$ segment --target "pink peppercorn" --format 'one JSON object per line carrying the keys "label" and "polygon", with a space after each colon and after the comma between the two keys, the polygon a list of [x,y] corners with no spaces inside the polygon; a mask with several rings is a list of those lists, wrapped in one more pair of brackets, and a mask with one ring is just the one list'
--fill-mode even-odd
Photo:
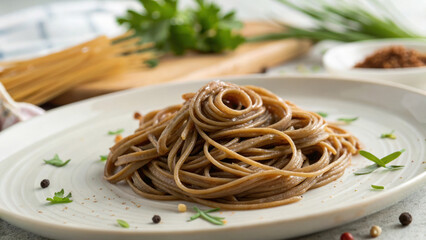
{"label": "pink peppercorn", "polygon": [[340,238],[340,240],[354,240],[354,239],[351,233],[346,232],[342,234]]}

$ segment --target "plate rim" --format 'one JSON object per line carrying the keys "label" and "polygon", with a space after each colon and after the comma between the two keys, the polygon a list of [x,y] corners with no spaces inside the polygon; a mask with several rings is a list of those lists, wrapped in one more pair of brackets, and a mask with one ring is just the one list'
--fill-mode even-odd
{"label": "plate rim", "polygon": [[[57,230],[75,231],[76,230],[89,234],[121,234],[127,236],[161,235],[165,233],[169,234],[174,233],[178,234],[197,233],[207,234],[212,233],[231,231],[236,229],[241,230],[257,227],[264,227],[268,225],[281,224],[291,221],[299,221],[305,218],[315,218],[339,212],[351,210],[370,205],[380,199],[389,197],[398,193],[406,194],[413,192],[421,186],[426,180],[426,170],[424,172],[394,188],[382,193],[360,201],[354,204],[343,204],[331,210],[324,211],[285,220],[272,220],[259,222],[247,223],[242,225],[230,226],[223,228],[195,229],[190,229],[167,231],[163,231],[148,229],[109,229],[70,225],[64,225],[43,221],[39,221],[35,218],[9,211],[0,205],[0,215],[2,219],[8,222],[17,221],[41,227],[48,227]],[[294,74],[284,76],[276,75],[265,76],[261,74],[253,75],[242,75],[227,77],[217,77],[186,82],[174,82],[164,83],[130,89],[99,96],[70,104],[54,109],[39,117],[43,120],[50,116],[73,108],[77,108],[81,105],[85,105],[106,99],[134,93],[142,90],[145,91],[154,90],[158,88],[171,87],[177,85],[185,85],[200,84],[219,79],[227,81],[241,81],[248,78],[256,80],[263,79],[295,81],[300,79],[309,80],[338,80],[354,82],[361,82],[376,85],[388,86],[419,94],[426,97],[426,91],[392,82],[380,82],[373,80],[347,77],[325,76],[306,76],[298,74]],[[16,125],[0,133],[0,141],[4,140],[15,132],[32,126],[34,122],[30,120]],[[16,150],[9,150],[5,156],[0,156],[0,162],[19,152],[25,146]],[[383,209],[395,203],[395,200],[393,202],[358,218],[366,216]],[[348,221],[354,221],[354,218]]]}

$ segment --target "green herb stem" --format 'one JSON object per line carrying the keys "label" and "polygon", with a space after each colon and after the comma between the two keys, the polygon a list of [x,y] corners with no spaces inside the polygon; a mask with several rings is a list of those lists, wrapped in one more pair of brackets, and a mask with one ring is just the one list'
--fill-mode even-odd
{"label": "green herb stem", "polygon": [[377,169],[381,167],[385,168],[392,171],[397,170],[398,170],[404,167],[403,165],[396,165],[386,166],[386,163],[387,164],[399,157],[405,150],[406,149],[402,149],[402,150],[394,152],[380,159],[371,153],[366,151],[362,150],[359,151],[360,155],[373,162],[375,163],[364,168],[360,169],[353,173],[356,175],[363,175],[368,174],[373,172]]}
{"label": "green herb stem", "polygon": [[222,220],[225,218],[210,215],[210,214],[207,213],[215,212],[220,210],[220,208],[216,208],[203,211],[198,208],[199,207],[194,207],[194,209],[197,213],[195,215],[191,216],[189,220],[187,221],[192,221],[198,218],[201,218],[213,224],[218,225],[224,225],[224,223]]}
{"label": "green herb stem", "polygon": [[381,134],[380,138],[385,139],[383,138],[396,139],[396,136],[394,134],[394,130],[393,130],[389,133],[385,133]]}
{"label": "green herb stem", "polygon": [[347,124],[349,124],[357,120],[358,118],[359,117],[356,117],[352,118],[338,118],[337,120],[341,122],[343,122]]}
{"label": "green herb stem", "polygon": [[[126,15],[116,19],[118,23],[126,26],[129,30],[133,30],[136,36],[140,37],[142,43],[147,42],[151,42],[155,43],[155,49],[161,53],[173,53],[176,55],[182,55],[191,50],[203,53],[218,53],[234,49],[245,42],[245,38],[234,31],[243,27],[243,23],[237,20],[233,11],[224,13],[220,7],[214,3],[201,0],[196,0],[196,7],[180,10],[178,7],[178,1],[170,0],[159,1],[153,0],[139,0],[142,6],[143,10],[139,12],[132,10],[128,10]],[[150,66],[154,66],[158,63],[152,60],[146,63]]]}
{"label": "green herb stem", "polygon": [[384,188],[384,186],[375,185],[371,185],[372,188],[378,190],[383,190]]}
{"label": "green herb stem", "polygon": [[68,203],[72,202],[73,200],[69,199],[72,197],[71,191],[67,196],[64,197],[64,189],[63,189],[60,191],[55,193],[53,198],[47,198],[45,199],[51,203],[51,204],[55,204]]}
{"label": "green herb stem", "polygon": [[312,28],[302,28],[283,24],[283,32],[263,35],[249,38],[248,41],[252,42],[292,38],[299,38],[310,39],[315,41],[328,40],[334,40],[347,42],[383,38],[425,38],[425,36],[420,36],[407,30],[397,21],[396,14],[392,14],[388,6],[375,0],[369,2],[377,5],[376,9],[381,12],[374,14],[366,9],[361,5],[346,1],[333,3],[333,5],[324,1],[298,1],[296,3],[286,0],[277,0],[284,5],[303,14],[315,22],[316,26]]}

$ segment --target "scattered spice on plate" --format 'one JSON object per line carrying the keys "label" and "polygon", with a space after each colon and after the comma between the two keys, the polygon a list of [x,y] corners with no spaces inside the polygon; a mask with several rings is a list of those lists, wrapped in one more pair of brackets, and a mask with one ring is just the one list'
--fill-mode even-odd
{"label": "scattered spice on plate", "polygon": [[152,218],[153,223],[157,224],[161,221],[161,217],[158,215],[154,215]]}
{"label": "scattered spice on plate", "polygon": [[412,221],[412,217],[411,214],[407,213],[409,212],[405,212],[403,213],[399,216],[399,220],[402,225],[405,226],[409,225]]}
{"label": "scattered spice on plate", "polygon": [[46,188],[50,185],[50,181],[47,179],[43,179],[40,183],[41,188]]}
{"label": "scattered spice on plate", "polygon": [[365,58],[365,60],[356,64],[354,68],[401,68],[422,67],[426,67],[426,53],[421,53],[417,51],[412,49],[408,49],[402,46],[390,46],[378,50],[371,55]]}
{"label": "scattered spice on plate", "polygon": [[178,211],[181,212],[186,212],[187,210],[187,206],[184,204],[178,204]]}
{"label": "scattered spice on plate", "polygon": [[371,227],[370,232],[370,236],[374,238],[379,237],[382,231],[382,229],[378,226],[375,225]]}
{"label": "scattered spice on plate", "polygon": [[346,232],[342,234],[340,238],[340,240],[354,240],[354,239],[351,233],[347,232]]}

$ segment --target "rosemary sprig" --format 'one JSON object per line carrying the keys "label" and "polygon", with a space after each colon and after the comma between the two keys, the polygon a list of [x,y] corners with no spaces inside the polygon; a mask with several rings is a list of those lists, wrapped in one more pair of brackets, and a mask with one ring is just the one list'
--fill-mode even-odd
{"label": "rosemary sprig", "polygon": [[384,188],[384,186],[376,185],[371,185],[372,188],[376,190],[383,190]]}
{"label": "rosemary sprig", "polygon": [[191,216],[189,220],[187,221],[192,221],[198,218],[201,218],[207,221],[216,225],[224,225],[223,218],[221,217],[213,216],[207,213],[219,211],[220,209],[221,208],[217,208],[206,210],[201,210],[197,207],[194,207],[194,211],[195,209],[197,212],[195,215]]}
{"label": "rosemary sprig", "polygon": [[370,153],[366,151],[362,150],[358,153],[369,160],[374,162],[375,163],[364,168],[360,169],[353,174],[357,175],[363,175],[371,173],[377,169],[381,167],[385,168],[392,171],[397,170],[398,170],[404,167],[403,165],[394,165],[386,166],[386,163],[387,164],[399,157],[405,150],[406,149],[402,149],[402,150],[394,152],[380,159],[371,153]]}

